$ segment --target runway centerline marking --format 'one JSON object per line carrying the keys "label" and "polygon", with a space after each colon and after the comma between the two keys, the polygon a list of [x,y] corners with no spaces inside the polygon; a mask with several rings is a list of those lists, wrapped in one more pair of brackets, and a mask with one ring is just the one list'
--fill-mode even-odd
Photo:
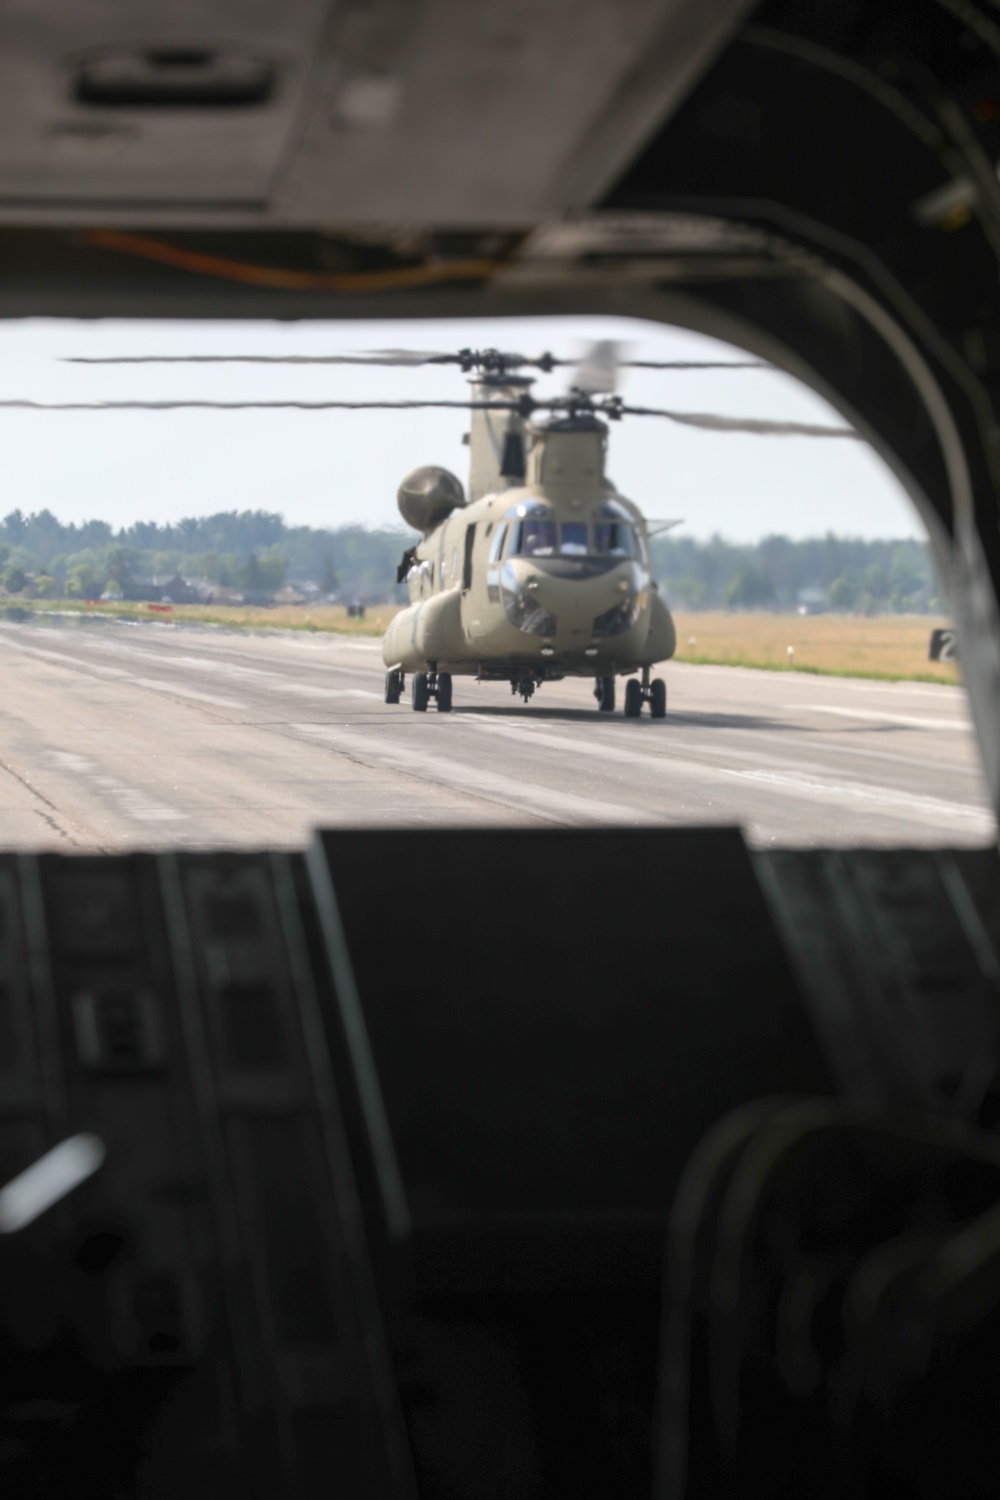
{"label": "runway centerline marking", "polygon": [[828,705],[811,704],[802,706],[802,711],[826,713],[844,717],[936,730],[961,731],[970,731],[972,726],[969,720],[921,717]]}
{"label": "runway centerline marking", "polygon": [[116,668],[90,661],[85,658],[37,647],[29,647],[16,642],[13,647],[27,655],[70,667],[84,674],[88,673],[128,685],[141,687],[168,695],[184,698],[235,711],[248,712],[247,705],[236,700],[202,692],[185,686],[160,680],[136,676],[122,668]]}
{"label": "runway centerline marking", "polygon": [[979,819],[992,829],[993,817],[991,809],[857,782],[840,780],[832,782],[799,771],[754,769],[745,770],[696,761],[668,754],[662,759],[617,745],[609,746],[566,736],[549,723],[532,726],[499,724],[486,716],[463,715],[463,722],[471,722],[478,728],[494,729],[512,738],[538,743],[548,736],[551,748],[603,759],[612,764],[629,764],[663,775],[672,771],[689,780],[715,783],[724,778],[745,779],[787,788],[801,795],[870,802],[881,806],[905,808],[938,818],[958,817]]}
{"label": "runway centerline marking", "polygon": [[831,783],[812,778],[800,773],[787,772],[724,770],[722,774],[737,778],[781,786],[808,795],[855,799],[882,806],[895,806],[946,819],[956,817],[977,819],[992,827],[993,819],[989,809],[902,792],[849,782]]}

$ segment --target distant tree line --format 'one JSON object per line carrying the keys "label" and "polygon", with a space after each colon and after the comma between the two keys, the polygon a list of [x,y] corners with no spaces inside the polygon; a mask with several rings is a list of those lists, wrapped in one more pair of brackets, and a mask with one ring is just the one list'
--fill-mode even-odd
{"label": "distant tree line", "polygon": [[328,530],[304,526],[288,527],[280,514],[260,511],[223,512],[204,518],[186,518],[174,524],[142,522],[116,530],[104,521],[63,524],[48,510],[26,515],[15,509],[0,522],[0,579],[9,593],[25,589],[39,596],[97,597],[111,585],[127,596],[152,577],[169,578],[176,573],[247,593],[271,593],[288,583],[314,582],[324,594],[376,601],[396,597],[396,569],[403,550],[415,539],[408,531],[370,531],[357,525]]}
{"label": "distant tree line", "polygon": [[865,540],[827,535],[798,541],[776,534],[752,544],[735,544],[716,536],[705,542],[670,534],[652,539],[653,569],[672,606],[693,609],[734,609],[793,610],[802,606],[863,613],[940,611],[944,606],[928,543],[918,540]]}
{"label": "distant tree line", "polygon": [[[287,525],[279,513],[259,511],[228,512],[166,524],[143,521],[117,531],[104,521],[63,524],[48,510],[26,515],[15,509],[0,522],[0,579],[10,594],[26,590],[39,596],[97,597],[111,585],[126,596],[146,580],[179,574],[250,594],[273,592],[286,584],[314,583],[323,594],[374,602],[404,597],[395,581],[400,554],[416,538],[407,530],[369,530],[357,525],[329,530]],[[717,536],[701,541],[672,533],[652,539],[653,570],[671,604],[681,608],[793,610],[804,604],[849,612],[924,612],[943,607],[928,544],[917,540],[864,541],[832,535],[795,541],[777,534],[752,544],[735,544]]]}

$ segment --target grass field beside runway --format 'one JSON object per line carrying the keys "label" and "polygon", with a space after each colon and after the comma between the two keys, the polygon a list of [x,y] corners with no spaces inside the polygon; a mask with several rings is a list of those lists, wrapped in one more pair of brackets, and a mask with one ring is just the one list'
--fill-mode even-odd
{"label": "grass field beside runway", "polygon": [[763,613],[677,612],[675,616],[678,642],[676,660],[698,664],[735,665],[770,670],[885,679],[956,683],[962,681],[956,663],[929,662],[928,651],[931,631],[950,622],[925,615],[887,615],[867,617],[830,614],[806,616]]}
{"label": "grass field beside runway", "polygon": [[[701,665],[720,665],[815,674],[950,683],[962,681],[956,663],[929,662],[928,647],[932,629],[950,623],[944,619],[921,615],[850,616],[837,614],[811,615],[722,612],[675,612],[678,643],[676,660]],[[381,637],[398,608],[391,604],[371,606],[363,619],[349,618],[344,605],[174,605],[169,607],[127,602],[86,604],[82,601],[10,601],[7,614],[70,614],[138,621],[186,622],[242,629],[277,629]]]}
{"label": "grass field beside runway", "polygon": [[37,600],[11,600],[5,611],[9,618],[29,618],[31,614],[53,614],[111,618],[120,620],[167,623],[182,622],[251,629],[271,628],[377,637],[384,633],[399,606],[388,604],[371,606],[362,619],[349,617],[344,605],[284,605],[262,606],[212,604],[164,605],[141,602],[101,602]]}

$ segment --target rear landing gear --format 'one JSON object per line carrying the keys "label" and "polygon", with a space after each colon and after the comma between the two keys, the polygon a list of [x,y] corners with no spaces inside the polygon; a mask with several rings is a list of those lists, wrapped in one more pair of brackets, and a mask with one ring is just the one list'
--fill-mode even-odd
{"label": "rear landing gear", "polygon": [[624,707],[624,717],[640,717],[643,703],[648,701],[650,709],[650,717],[654,719],[662,719],[666,717],[667,709],[667,694],[665,682],[661,679],[650,680],[650,670],[648,666],[642,669],[642,682],[632,677],[626,685]]}
{"label": "rear landing gear", "polygon": [[596,679],[594,693],[598,703],[598,707],[601,712],[613,712],[615,705],[615,680],[612,675]]}
{"label": "rear landing gear", "polygon": [[388,704],[398,704],[404,685],[404,674],[397,670],[392,670],[386,673],[384,701]]}
{"label": "rear landing gear", "polygon": [[[452,708],[452,676],[448,673],[440,673],[434,670],[412,674],[411,699],[413,711],[426,712],[430,698],[436,699],[438,712],[450,712]],[[387,695],[387,701],[397,701],[398,699],[389,700]]]}

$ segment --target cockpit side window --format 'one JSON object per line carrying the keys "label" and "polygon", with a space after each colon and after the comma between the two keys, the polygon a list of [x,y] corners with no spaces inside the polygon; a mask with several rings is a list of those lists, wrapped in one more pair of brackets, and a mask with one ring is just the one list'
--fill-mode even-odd
{"label": "cockpit side window", "polygon": [[508,528],[506,523],[501,523],[497,528],[493,537],[488,557],[488,561],[491,563],[498,561],[501,556],[506,535]]}

